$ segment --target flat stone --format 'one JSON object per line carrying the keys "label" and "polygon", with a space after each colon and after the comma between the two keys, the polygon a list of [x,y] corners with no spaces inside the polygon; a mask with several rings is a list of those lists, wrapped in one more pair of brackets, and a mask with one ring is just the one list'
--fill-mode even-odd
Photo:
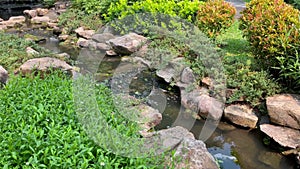
{"label": "flat stone", "polygon": [[64,41],[68,39],[69,37],[69,35],[62,34],[58,36],[58,38],[60,41]]}
{"label": "flat stone", "polygon": [[43,16],[39,17],[41,16],[37,16],[33,18],[32,17],[31,22],[34,24],[48,24],[46,23],[50,22],[50,18],[47,16]]}
{"label": "flat stone", "polygon": [[253,111],[254,110],[245,105],[231,105],[227,107],[226,107],[224,111],[224,117],[231,122],[240,126],[246,127],[255,128],[258,121],[258,118]]}
{"label": "flat stone", "polygon": [[93,40],[99,43],[105,43],[111,39],[114,39],[115,37],[113,34],[109,33],[104,33],[100,34],[95,34],[92,36],[92,40]]}
{"label": "flat stone", "polygon": [[283,94],[281,95],[277,95],[270,97],[268,97],[266,103],[271,122],[277,124],[284,126],[290,127],[296,129],[300,129],[300,95],[290,94]]}
{"label": "flat stone", "polygon": [[112,47],[116,53],[121,54],[131,54],[135,52],[145,43],[146,43],[147,40],[148,39],[142,36],[134,33],[130,33],[123,36],[112,39],[111,39],[108,41],[109,43]]}
{"label": "flat stone", "polygon": [[12,21],[24,23],[26,19],[24,16],[13,16],[9,18],[9,21]]}
{"label": "flat stone", "polygon": [[82,27],[80,27],[75,30],[75,31],[78,35],[78,36],[82,37],[86,39],[91,39],[93,35],[95,32],[94,30],[86,30]]}
{"label": "flat stone", "polygon": [[31,75],[34,71],[39,71],[43,73],[47,73],[50,69],[57,69],[68,72],[69,74],[73,75],[73,71],[72,66],[71,66],[64,61],[54,58],[46,57],[42,57],[44,58],[37,58],[31,59],[27,61],[23,64],[20,67],[15,73],[18,74],[26,75],[27,74]]}
{"label": "flat stone", "polygon": [[36,11],[38,16],[43,16],[47,14],[48,14],[49,10],[44,8],[37,8]]}
{"label": "flat stone", "polygon": [[8,74],[7,70],[5,70],[1,65],[0,67],[0,81],[3,85],[4,84],[7,82],[8,78]]}
{"label": "flat stone", "polygon": [[285,147],[294,148],[292,149],[298,148],[296,147],[300,145],[300,131],[295,129],[293,129],[286,127],[276,126],[268,124],[261,124],[260,127],[261,131],[273,139],[282,146]]}

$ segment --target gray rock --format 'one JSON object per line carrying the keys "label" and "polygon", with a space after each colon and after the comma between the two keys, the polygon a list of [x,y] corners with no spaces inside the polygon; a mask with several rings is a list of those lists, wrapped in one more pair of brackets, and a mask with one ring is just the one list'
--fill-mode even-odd
{"label": "gray rock", "polygon": [[8,73],[1,65],[0,67],[0,81],[3,85],[4,84],[7,82],[8,78]]}
{"label": "gray rock", "polygon": [[94,30],[86,30],[82,27],[77,28],[75,31],[77,34],[77,35],[86,39],[91,39],[93,35],[95,32]]}
{"label": "gray rock", "polygon": [[115,37],[113,34],[109,33],[104,33],[100,34],[95,34],[92,36],[92,40],[93,40],[99,43],[105,43],[111,39],[114,39]]}
{"label": "gray rock", "polygon": [[60,41],[64,41],[68,39],[70,36],[68,35],[62,34],[58,36],[58,38]]}
{"label": "gray rock", "polygon": [[268,124],[261,124],[260,127],[261,131],[273,139],[282,146],[285,147],[293,148],[294,149],[298,146],[300,145],[300,131],[286,127],[276,126]]}
{"label": "gray rock", "polygon": [[165,68],[157,70],[156,73],[157,76],[164,79],[167,83],[169,83],[175,80],[175,79],[179,73],[177,73],[179,72],[175,70],[177,69],[174,69],[169,63]]}
{"label": "gray rock", "polygon": [[198,107],[199,113],[198,113],[202,118],[206,118],[212,120],[220,120],[220,119],[222,116],[224,107],[224,103],[214,98],[207,95],[201,95],[198,99]]}
{"label": "gray rock", "polygon": [[108,41],[109,43],[112,47],[116,53],[121,54],[131,54],[135,52],[145,43],[146,43],[147,39],[147,38],[144,37],[134,33],[130,33],[123,36],[112,39],[111,39]]}
{"label": "gray rock", "polygon": [[180,163],[176,164],[176,169],[188,168],[191,169],[218,169],[218,166],[212,155],[210,154],[206,148],[205,144],[200,140],[196,140],[192,138],[184,138],[180,145],[178,147],[175,153],[176,156],[178,156],[182,157],[182,161]]}
{"label": "gray rock", "polygon": [[109,56],[117,56],[118,55],[115,51],[111,50],[107,50],[109,51],[106,51],[106,55]]}
{"label": "gray rock", "polygon": [[30,56],[39,54],[39,52],[38,52],[32,48],[31,47],[27,47],[26,50],[27,55]]}
{"label": "gray rock", "polygon": [[97,50],[107,51],[110,50],[110,46],[104,43],[97,43],[96,46]]}
{"label": "gray rock", "polygon": [[240,126],[246,127],[255,128],[258,121],[258,118],[253,111],[254,110],[245,105],[231,105],[227,107],[226,107],[224,111],[224,117],[231,122]]}
{"label": "gray rock", "polygon": [[71,75],[73,75],[73,71],[72,66],[71,66],[64,61],[54,58],[46,57],[42,57],[44,58],[39,58],[31,59],[22,64],[18,70],[16,70],[16,74],[20,74],[19,73],[23,75],[29,74],[29,75],[33,73],[35,71],[39,71],[43,73],[47,73],[50,69],[58,69],[66,72],[70,74]]}
{"label": "gray rock", "polygon": [[192,69],[188,68],[190,67],[185,67],[187,68],[184,68],[181,74],[181,82],[188,84],[194,83],[196,81],[195,78],[194,74],[193,73]]}
{"label": "gray rock", "polygon": [[272,97],[268,97],[266,103],[271,122],[277,124],[297,129],[300,129],[300,95],[287,94],[283,94],[281,95],[276,95]]}

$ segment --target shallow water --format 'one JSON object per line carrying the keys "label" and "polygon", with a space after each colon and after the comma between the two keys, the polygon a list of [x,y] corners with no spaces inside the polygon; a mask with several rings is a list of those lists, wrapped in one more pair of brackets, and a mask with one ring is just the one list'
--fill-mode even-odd
{"label": "shallow water", "polygon": [[[205,141],[206,144],[209,151],[219,162],[221,168],[226,169],[293,169],[294,162],[278,153],[273,151],[263,144],[263,135],[260,131],[255,129],[253,130],[240,129],[224,122],[220,122],[218,127],[209,139]],[[156,77],[155,77],[153,72],[147,71],[143,71],[133,79],[130,85],[130,95],[134,95],[136,97],[143,98],[147,97],[153,88],[160,88],[166,95],[167,101],[161,124],[155,128],[159,129],[167,128],[171,126],[177,118],[181,107],[180,102],[179,89],[175,88],[171,88]],[[120,63],[120,58],[104,57],[100,65],[96,77],[98,81],[109,80],[116,68]],[[53,38],[48,38],[46,43],[40,45],[56,53],[66,52],[75,55],[74,51],[67,48],[59,47],[57,41]],[[203,120],[197,120],[190,131],[194,134],[196,138],[199,136],[205,121]]]}

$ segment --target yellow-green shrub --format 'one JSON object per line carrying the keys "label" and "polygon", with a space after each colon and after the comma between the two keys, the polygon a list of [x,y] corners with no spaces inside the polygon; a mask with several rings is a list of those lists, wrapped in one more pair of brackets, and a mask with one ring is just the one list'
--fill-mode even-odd
{"label": "yellow-green shrub", "polygon": [[231,26],[234,21],[234,16],[236,12],[236,9],[230,3],[226,2],[223,0],[209,0],[205,3],[200,5],[199,8],[197,16],[196,23],[200,30],[207,34],[210,38],[214,38],[218,35],[219,35],[221,31]]}

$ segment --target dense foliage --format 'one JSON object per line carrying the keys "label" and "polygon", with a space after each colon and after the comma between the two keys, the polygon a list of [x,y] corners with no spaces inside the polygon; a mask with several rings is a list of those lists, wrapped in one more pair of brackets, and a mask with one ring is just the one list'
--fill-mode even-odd
{"label": "dense foliage", "polygon": [[[74,108],[72,92],[72,81],[60,73],[55,73],[48,76],[44,79],[40,79],[39,77],[31,78],[11,77],[9,83],[0,92],[0,152],[0,164],[1,168],[135,168],[156,168],[160,166],[154,158],[142,159],[134,159],[118,156],[96,145],[85,133],[81,125],[78,121]],[[97,99],[101,113],[109,120],[107,122],[116,128],[119,132],[131,135],[137,132],[138,128],[134,125],[124,125],[124,120],[112,103],[113,101],[109,90],[103,85],[96,86]]]}
{"label": "dense foliage", "polygon": [[242,11],[243,15],[240,20],[241,21],[240,28],[243,32],[244,36],[248,39],[256,56],[260,59],[269,70],[275,67],[279,69],[278,71],[271,70],[276,77],[279,72],[281,77],[286,81],[299,86],[300,82],[300,63],[298,54],[300,47],[300,19],[299,21],[300,12],[296,9],[280,0],[275,1],[273,0],[252,0],[247,6],[246,10]]}
{"label": "dense foliage", "polygon": [[234,21],[234,16],[236,12],[236,9],[230,3],[226,2],[223,0],[209,0],[203,4],[200,5],[197,15],[196,25],[198,26],[200,30],[207,34],[210,38],[214,38],[218,35],[219,35],[221,31],[225,29],[230,27]]}
{"label": "dense foliage", "polygon": [[182,18],[187,20],[192,21],[195,19],[195,15],[198,9],[198,7],[200,3],[200,1],[196,0],[195,1],[187,0],[156,0],[138,1],[134,2],[126,0],[120,0],[114,4],[111,4],[106,14],[105,12],[103,15],[106,21],[110,21],[117,18],[121,19],[128,15],[131,15],[137,13],[146,12],[155,13],[166,14],[172,16],[178,16]]}
{"label": "dense foliage", "polygon": [[294,6],[295,8],[300,9],[300,0],[285,0],[285,2]]}

